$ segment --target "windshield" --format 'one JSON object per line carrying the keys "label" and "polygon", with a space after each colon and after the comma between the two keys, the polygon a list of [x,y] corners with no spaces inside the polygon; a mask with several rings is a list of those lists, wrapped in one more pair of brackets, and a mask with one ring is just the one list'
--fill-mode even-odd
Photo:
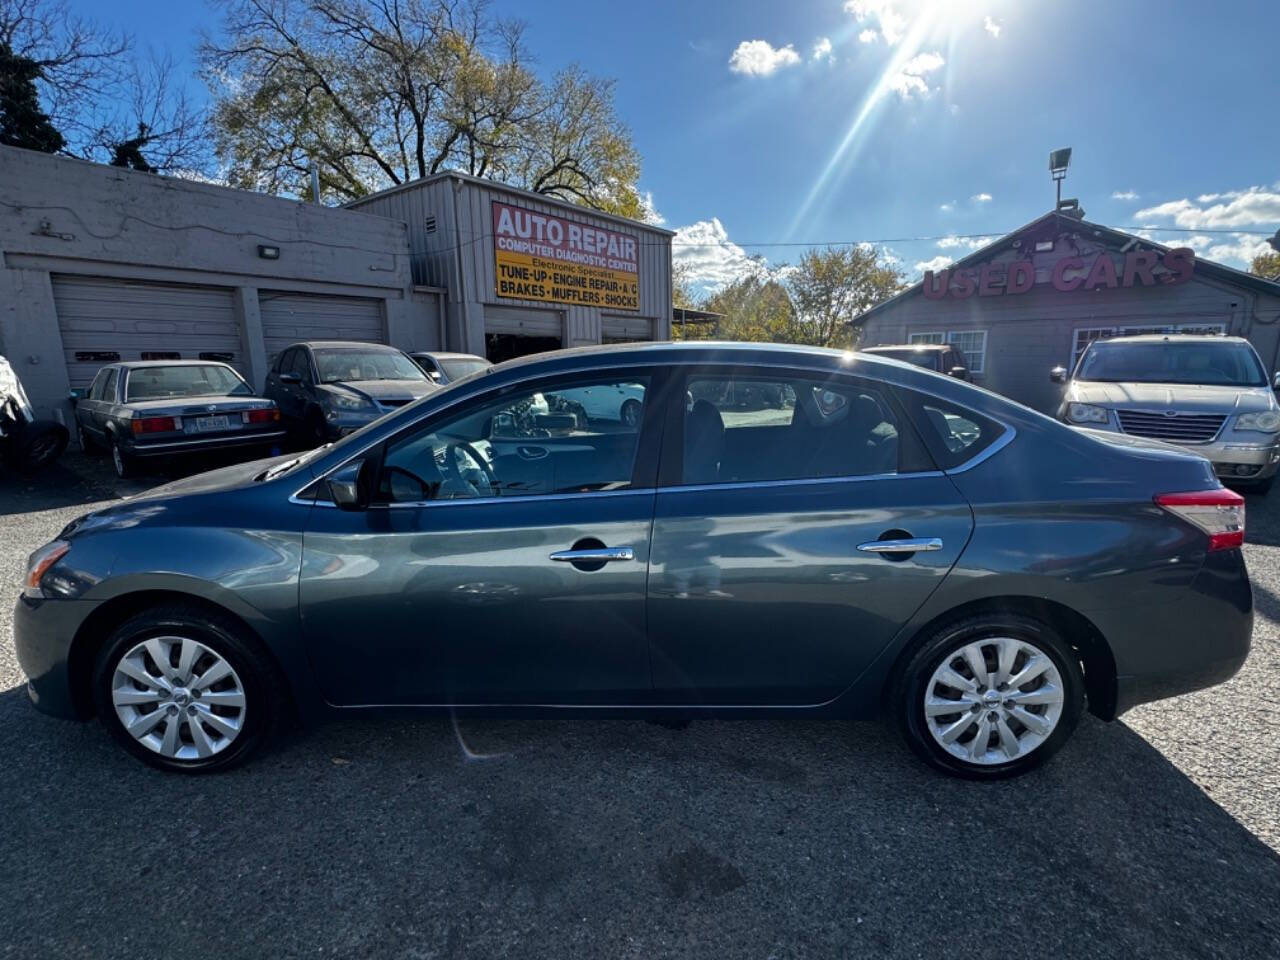
{"label": "windshield", "polygon": [[343,381],[381,380],[427,380],[426,376],[416,364],[401,352],[391,350],[337,348],[339,349],[319,349],[314,352],[321,383],[331,383]]}
{"label": "windshield", "polygon": [[907,349],[895,350],[879,350],[871,351],[876,355],[907,362],[927,369],[936,371],[938,367],[937,358],[938,354],[934,351],[926,351]]}
{"label": "windshield", "polygon": [[1264,372],[1254,351],[1245,343],[1207,340],[1203,342],[1145,342],[1099,341],[1091,345],[1080,362],[1075,379],[1088,381],[1191,384],[1261,387],[1266,385]]}
{"label": "windshield", "polygon": [[250,396],[252,392],[248,385],[230,368],[220,365],[179,365],[163,367],[147,367],[130,370],[127,376],[125,402],[204,396]]}
{"label": "windshield", "polygon": [[461,358],[445,359],[441,358],[436,360],[444,372],[447,378],[451,381],[459,379],[489,368],[491,364],[482,358]]}

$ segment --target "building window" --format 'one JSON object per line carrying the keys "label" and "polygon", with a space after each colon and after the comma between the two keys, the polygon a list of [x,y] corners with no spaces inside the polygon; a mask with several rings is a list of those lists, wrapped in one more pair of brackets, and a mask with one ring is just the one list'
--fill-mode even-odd
{"label": "building window", "polygon": [[946,342],[946,335],[941,332],[927,332],[923,333],[910,333],[908,343],[911,344],[942,344]]}
{"label": "building window", "polygon": [[988,333],[984,330],[948,331],[946,341],[964,354],[968,370],[974,374],[983,374],[985,369],[986,337]]}
{"label": "building window", "polygon": [[1114,327],[1080,328],[1075,331],[1074,336],[1070,368],[1073,372],[1081,355],[1090,343],[1116,336],[1130,336],[1178,333],[1204,335],[1221,335],[1226,333],[1226,324],[1221,322],[1193,322],[1179,324]]}

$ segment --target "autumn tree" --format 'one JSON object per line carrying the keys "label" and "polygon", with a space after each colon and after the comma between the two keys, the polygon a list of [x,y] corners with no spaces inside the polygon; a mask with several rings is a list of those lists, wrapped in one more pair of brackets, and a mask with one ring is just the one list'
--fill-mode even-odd
{"label": "autumn tree", "polygon": [[874,248],[867,245],[808,250],[789,274],[787,280],[798,321],[791,341],[818,346],[842,348],[855,344],[859,331],[853,327],[853,320],[866,310],[900,291],[904,284],[903,274],[893,265],[883,260]]}
{"label": "autumn tree", "polygon": [[612,82],[570,66],[545,82],[533,70],[520,23],[490,18],[484,0],[218,0],[224,18],[220,37],[207,39],[201,51],[204,72],[215,93],[213,117],[218,152],[234,185],[302,195],[313,163],[327,199],[345,201],[446,170],[458,170],[626,216],[641,216],[638,155],[614,109]]}
{"label": "autumn tree", "polygon": [[1275,278],[1280,277],[1280,251],[1270,253],[1261,253],[1254,257],[1251,264],[1250,272],[1256,275],[1268,278]]}

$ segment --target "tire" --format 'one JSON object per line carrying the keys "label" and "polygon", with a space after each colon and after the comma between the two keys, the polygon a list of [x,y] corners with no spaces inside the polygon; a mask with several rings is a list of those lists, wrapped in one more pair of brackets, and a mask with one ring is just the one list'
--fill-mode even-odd
{"label": "tire", "polygon": [[1252,483],[1239,485],[1242,492],[1259,496],[1266,496],[1270,491],[1276,478],[1273,476],[1266,479]]}
{"label": "tire", "polygon": [[304,435],[306,444],[311,448],[322,446],[328,442],[327,430],[323,414],[317,409],[312,409],[307,415],[305,422],[306,427]]}
{"label": "tire", "polygon": [[84,426],[77,424],[77,437],[82,453],[91,456],[96,456],[103,452],[99,444],[89,435]]}
{"label": "tire", "polygon": [[[1043,764],[1068,740],[1085,706],[1082,668],[1070,647],[1049,625],[1019,614],[984,614],[952,623],[924,638],[908,658],[891,686],[888,703],[900,732],[914,752],[932,766],[951,775],[974,780],[994,780],[1018,776]],[[983,668],[999,676],[999,651],[1013,649],[1015,658],[1009,672],[1015,680],[1035,655],[1044,655],[1049,665],[1013,690],[981,682],[961,651],[975,644],[984,661]],[[966,689],[936,679],[947,664],[957,680],[972,684]],[[974,746],[983,732],[987,738],[985,751]],[[948,702],[958,695],[958,710],[950,711]],[[926,715],[926,695],[929,699],[932,717]],[[953,737],[948,747],[939,739]],[[1021,707],[1014,701],[1027,699]]]}
{"label": "tire", "polygon": [[[94,698],[98,716],[125,750],[145,763],[164,770],[192,774],[222,771],[246,760],[257,751],[275,729],[286,697],[275,667],[236,621],[204,608],[178,604],[154,608],[133,617],[113,630],[96,659],[93,682]],[[155,679],[160,670],[153,649],[168,657],[166,683]],[[193,644],[191,663],[184,668],[185,645]],[[126,729],[126,722],[144,726],[137,737]],[[230,671],[203,685],[200,681],[225,668]],[[139,668],[151,679],[140,683]]]}
{"label": "tire", "polygon": [[54,421],[34,421],[23,426],[12,439],[7,457],[14,469],[23,474],[33,474],[50,466],[62,455],[69,441],[69,432],[65,426]]}
{"label": "tire", "polygon": [[138,475],[136,460],[122,449],[118,438],[112,436],[110,440],[110,447],[113,464],[118,479],[128,479]]}
{"label": "tire", "polygon": [[631,427],[638,427],[641,414],[641,405],[639,401],[634,399],[628,399],[622,405],[620,411],[620,421],[624,426]]}

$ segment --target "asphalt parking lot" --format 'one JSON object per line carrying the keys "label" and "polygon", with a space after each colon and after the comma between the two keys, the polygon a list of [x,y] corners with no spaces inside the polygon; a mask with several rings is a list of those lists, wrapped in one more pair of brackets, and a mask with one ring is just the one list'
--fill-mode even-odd
{"label": "asphalt parking lot", "polygon": [[931,774],[878,725],[804,721],[700,721],[676,730],[636,720],[467,720],[364,718],[289,735],[250,766],[216,777],[186,778],[152,772],[119,750],[99,726],[47,719],[29,707],[12,651],[10,616],[26,554],[91,505],[138,488],[118,486],[103,464],[72,455],[36,482],[0,473],[0,955],[19,957],[319,956],[424,957],[1052,957],[1280,957],[1280,495],[1250,499],[1248,556],[1258,608],[1253,653],[1242,673],[1227,685],[1134,711],[1113,725],[1086,719],[1072,742],[1048,767],[1019,781],[981,786]]}

